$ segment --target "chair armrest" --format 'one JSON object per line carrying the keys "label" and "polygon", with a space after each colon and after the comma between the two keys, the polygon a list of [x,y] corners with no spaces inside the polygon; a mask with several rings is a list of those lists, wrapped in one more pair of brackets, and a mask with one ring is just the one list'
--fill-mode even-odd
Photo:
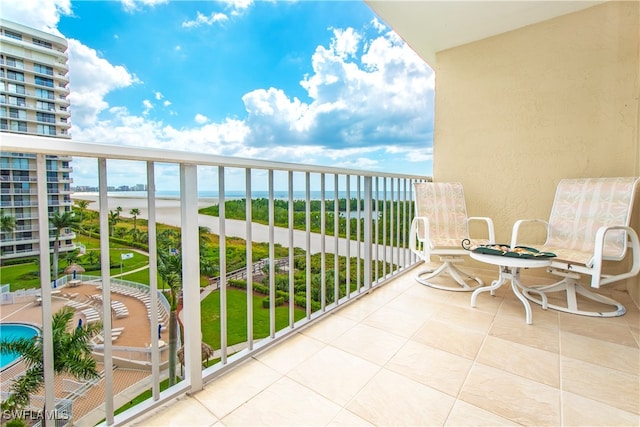
{"label": "chair armrest", "polygon": [[[412,221],[410,229],[409,244],[410,250],[424,260],[428,260],[430,256],[429,224],[429,219],[426,217],[414,217]],[[421,223],[425,234],[421,237],[418,232],[418,224]],[[419,242],[419,245],[416,243]]]}
{"label": "chair armrest", "polygon": [[518,245],[518,235],[521,225],[532,223],[540,223],[544,225],[547,230],[549,225],[547,221],[538,219],[527,219],[523,220],[519,220],[514,223],[512,230],[512,234],[511,238],[510,247],[513,248]]}
{"label": "chair armrest", "polygon": [[[640,273],[640,241],[636,232],[633,228],[626,226],[602,226],[597,230],[595,240],[595,245],[593,263],[593,272],[591,280],[591,286],[598,289],[601,285],[633,277]],[[624,230],[629,241],[632,254],[632,266],[628,272],[602,278],[602,266],[603,260],[608,260],[604,255],[604,247],[606,234],[613,230]],[[622,260],[625,256],[626,252],[617,260]]]}
{"label": "chair armrest", "polygon": [[468,223],[472,221],[483,221],[486,223],[488,232],[488,239],[491,244],[495,244],[495,236],[494,225],[492,219],[488,217],[470,217],[466,219]]}

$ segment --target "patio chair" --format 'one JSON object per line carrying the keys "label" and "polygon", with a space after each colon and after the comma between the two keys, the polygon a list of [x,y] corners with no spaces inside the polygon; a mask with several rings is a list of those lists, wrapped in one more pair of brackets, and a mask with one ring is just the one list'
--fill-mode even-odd
{"label": "patio chair", "polygon": [[[640,271],[640,246],[637,233],[630,225],[631,213],[640,177],[565,179],[558,184],[549,220],[518,220],[513,227],[511,246],[520,245],[518,234],[522,225],[529,222],[543,223],[547,230],[546,241],[540,249],[557,255],[552,261],[549,272],[563,278],[552,285],[536,287],[536,293],[543,292],[548,298],[550,293],[565,292],[566,298],[561,294],[561,305],[548,303],[549,308],[569,313],[600,317],[615,317],[625,314],[625,307],[617,301],[588,289],[578,282],[584,276],[589,277],[590,286],[597,289],[604,285],[636,276]],[[541,297],[525,291],[523,293],[529,300],[542,305]],[[603,271],[606,262],[616,273],[606,275]],[[631,255],[630,266],[622,262],[630,251]],[[578,301],[578,295],[584,297]],[[613,262],[620,263],[614,266]]]}
{"label": "patio chair", "polygon": [[[462,240],[470,239],[472,245],[495,243],[493,220],[486,217],[468,217],[462,185],[458,183],[438,182],[421,182],[414,184],[415,194],[415,216],[411,224],[409,246],[411,251],[427,264],[431,262],[431,256],[439,256],[442,263],[438,268],[420,271],[415,278],[420,283],[437,289],[455,291],[471,291],[484,285],[481,279],[470,275],[460,270],[454,264],[462,262],[469,252],[462,247]],[[485,221],[487,228],[488,239],[471,239],[469,233],[469,222],[474,220]],[[432,280],[442,274],[446,274],[454,280]]]}

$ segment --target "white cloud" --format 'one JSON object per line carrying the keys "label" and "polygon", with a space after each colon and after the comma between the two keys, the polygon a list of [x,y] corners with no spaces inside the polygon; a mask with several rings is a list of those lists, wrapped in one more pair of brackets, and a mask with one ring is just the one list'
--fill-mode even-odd
{"label": "white cloud", "polygon": [[61,36],[61,33],[56,29],[61,15],[72,15],[71,0],[19,0],[17,1],[8,2],[3,1],[2,8],[2,18],[11,21],[17,22],[24,25]]}
{"label": "white cloud", "polygon": [[197,124],[203,124],[208,122],[210,120],[204,115],[200,114],[196,114],[195,118],[194,119]]}
{"label": "white cloud", "polygon": [[170,0],[121,0],[122,6],[123,4],[123,9],[129,12],[132,12],[140,10],[146,6],[150,7],[154,7],[157,5],[166,3]]}
{"label": "white cloud", "polygon": [[210,26],[216,23],[228,21],[228,17],[226,14],[217,12],[211,13],[208,17],[200,12],[197,12],[196,19],[184,21],[182,24],[182,28],[191,28],[198,27],[204,25]]}
{"label": "white cloud", "polygon": [[[96,123],[99,113],[108,108],[108,103],[103,99],[110,91],[141,83],[136,76],[131,74],[122,66],[115,66],[99,56],[96,51],[73,39],[69,39],[68,43],[70,88],[71,92],[69,97],[73,110],[73,119],[74,126],[84,127],[91,126]],[[97,80],[95,76],[101,76]]]}

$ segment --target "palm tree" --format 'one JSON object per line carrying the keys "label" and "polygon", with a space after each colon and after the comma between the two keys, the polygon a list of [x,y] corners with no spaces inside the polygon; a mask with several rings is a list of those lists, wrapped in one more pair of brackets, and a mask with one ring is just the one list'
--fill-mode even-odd
{"label": "palm tree", "polygon": [[110,236],[113,236],[115,226],[119,221],[119,213],[116,211],[111,211],[110,209],[108,220],[110,232],[109,231]]}
{"label": "palm tree", "polygon": [[50,219],[51,224],[53,225],[56,230],[56,233],[54,242],[53,265],[53,271],[54,279],[56,279],[58,274],[58,263],[59,243],[59,239],[61,230],[66,228],[70,228],[78,224],[78,219],[72,212],[66,211],[62,213],[58,212],[54,212],[53,216]]}
{"label": "palm tree", "polygon": [[78,199],[74,201],[74,205],[75,204],[78,210],[79,214],[79,219],[78,223],[80,232],[83,232],[82,224],[85,218],[85,213],[90,203],[93,203],[93,201]]}
{"label": "palm tree", "polygon": [[163,281],[169,287],[170,293],[169,341],[169,384],[174,386],[176,375],[178,332],[178,305],[182,287],[182,258],[179,256],[172,256],[163,251],[158,255],[158,273]]}
{"label": "palm tree", "polygon": [[[53,367],[56,374],[68,373],[78,379],[87,380],[98,378],[99,374],[96,367],[96,360],[91,356],[92,347],[90,343],[91,337],[100,332],[102,327],[100,323],[86,324],[79,327],[71,327],[75,311],[69,307],[64,307],[52,315],[53,345]],[[33,338],[23,338],[12,340],[0,340],[0,352],[4,354],[11,353],[17,353],[21,355],[27,367],[26,373],[12,384],[10,396],[2,404],[2,410],[25,408],[29,402],[29,396],[41,388],[44,382],[43,339],[41,335]]]}
{"label": "palm tree", "polygon": [[133,219],[133,227],[135,231],[137,228],[137,216],[141,214],[140,210],[138,208],[134,208],[130,210],[129,214],[132,215]]}
{"label": "palm tree", "polygon": [[116,212],[119,219],[120,215],[120,214],[123,210],[123,208],[119,206],[115,208],[115,212]]}
{"label": "palm tree", "polygon": [[4,212],[0,212],[0,231],[4,233],[11,233],[15,230],[16,226],[16,218],[10,215],[6,215]]}

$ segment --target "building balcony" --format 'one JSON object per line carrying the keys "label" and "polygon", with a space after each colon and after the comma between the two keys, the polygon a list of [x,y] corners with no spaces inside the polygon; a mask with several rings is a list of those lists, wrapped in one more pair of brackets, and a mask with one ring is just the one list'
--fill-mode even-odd
{"label": "building balcony", "polygon": [[[166,350],[157,333],[161,320],[153,316],[144,319],[147,336],[138,344],[146,350],[147,377],[125,395],[118,387],[119,372],[132,377],[130,364],[123,368],[118,343],[107,340],[99,349],[107,374],[95,394],[99,397],[92,409],[76,413],[75,426],[110,425],[454,425],[481,424],[566,425],[607,424],[637,425],[640,415],[639,371],[640,311],[626,291],[616,286],[603,290],[628,308],[624,316],[604,319],[578,316],[532,306],[533,325],[526,325],[524,307],[507,286],[499,289],[494,296],[484,292],[472,309],[469,293],[440,291],[416,283],[414,275],[422,266],[408,249],[407,235],[413,207],[412,183],[431,178],[221,157],[193,153],[60,141],[53,148],[47,138],[10,134],[5,142],[8,150],[37,153],[38,176],[46,176],[45,156],[58,154],[98,159],[99,195],[108,203],[99,213],[105,221],[109,212],[107,159],[125,160],[144,168],[149,188],[155,188],[154,165],[172,159],[180,175],[179,218],[182,245],[178,253],[182,258],[183,307],[180,316],[184,331],[184,367],[179,383],[161,392],[158,385],[168,374],[161,355]],[[227,343],[228,328],[226,251],[220,248],[219,273],[215,296],[220,301],[221,337],[215,353],[219,361],[205,368],[201,363],[202,321],[198,231],[199,217],[198,174],[217,178],[207,191],[216,191],[219,204],[226,200],[226,192],[243,187],[248,200],[264,193],[271,213],[269,225],[232,221],[222,208],[212,230],[222,241],[241,230],[251,260],[251,242],[263,242],[269,246],[269,335],[234,344]],[[288,248],[289,265],[293,265],[295,247],[303,250],[305,257],[321,254],[321,303],[312,307],[310,287],[302,294],[307,307],[303,315],[275,325],[275,246]],[[311,231],[311,216],[307,210],[304,230],[274,226],[276,193],[287,201],[321,199],[324,215],[320,215],[320,232]],[[363,219],[339,237],[329,234],[344,213],[325,208],[342,197],[363,201],[345,215]],[[101,300],[109,301],[124,283],[105,270],[99,280]],[[114,414],[120,405],[148,388],[152,397],[120,414]],[[150,227],[169,218],[158,216],[153,191],[145,200]],[[145,285],[151,307],[162,305],[157,282]],[[475,268],[486,284],[496,279],[498,270]],[[42,310],[50,310],[55,303],[45,286],[42,290]],[[333,254],[359,260],[357,268],[334,262]],[[328,283],[340,283],[341,277],[355,278],[339,293]],[[45,382],[45,397],[53,408],[54,384]],[[247,313],[247,337],[253,337],[253,318]],[[42,283],[53,283],[46,268],[40,271]],[[68,277],[59,277],[56,286],[64,291]],[[150,232],[149,252],[156,251],[156,240]],[[265,193],[252,186],[257,182],[267,182]],[[107,331],[113,320],[103,315],[103,326]],[[149,264],[150,277],[156,277],[157,265]],[[525,284],[540,278],[523,274]],[[108,241],[108,229],[100,230],[103,241]],[[46,201],[46,187],[37,196]],[[293,269],[288,269],[289,281],[293,283]],[[43,213],[40,227],[48,228]],[[294,302],[284,303],[293,313]],[[40,247],[49,243],[40,236]]]}

